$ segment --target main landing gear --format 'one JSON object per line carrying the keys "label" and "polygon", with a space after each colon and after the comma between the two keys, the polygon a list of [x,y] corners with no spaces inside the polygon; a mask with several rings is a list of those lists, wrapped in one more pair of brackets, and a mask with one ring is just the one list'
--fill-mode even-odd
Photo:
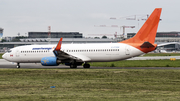
{"label": "main landing gear", "polygon": [[17,68],[20,68],[20,63],[17,63]]}
{"label": "main landing gear", "polygon": [[[77,66],[81,66],[83,64],[81,63],[75,62],[70,64],[70,68],[77,68]],[[86,63],[84,63],[83,68],[90,68],[90,64]]]}
{"label": "main landing gear", "polygon": [[90,64],[85,63],[83,66],[85,68],[90,68]]}

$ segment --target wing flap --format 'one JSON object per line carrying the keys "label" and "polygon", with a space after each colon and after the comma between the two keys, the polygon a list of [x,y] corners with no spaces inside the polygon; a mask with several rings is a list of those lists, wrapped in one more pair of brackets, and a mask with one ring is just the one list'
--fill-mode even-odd
{"label": "wing flap", "polygon": [[83,55],[73,55],[74,57],[78,57],[76,59],[84,61],[88,61],[92,60],[88,57]]}

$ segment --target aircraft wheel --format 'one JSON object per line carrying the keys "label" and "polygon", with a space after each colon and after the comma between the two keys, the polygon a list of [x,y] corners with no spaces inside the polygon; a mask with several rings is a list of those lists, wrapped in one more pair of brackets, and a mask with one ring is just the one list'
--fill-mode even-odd
{"label": "aircraft wheel", "polygon": [[90,68],[90,64],[84,64],[83,67],[86,68]]}
{"label": "aircraft wheel", "polygon": [[17,68],[20,68],[19,64],[18,66],[17,64]]}
{"label": "aircraft wheel", "polygon": [[17,68],[20,68],[20,66],[18,62],[17,64]]}

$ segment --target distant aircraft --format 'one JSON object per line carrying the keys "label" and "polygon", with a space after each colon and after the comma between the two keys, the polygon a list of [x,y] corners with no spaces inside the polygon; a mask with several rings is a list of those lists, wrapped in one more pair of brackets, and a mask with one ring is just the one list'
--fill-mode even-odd
{"label": "distant aircraft", "polygon": [[20,68],[20,63],[40,63],[44,66],[57,66],[62,63],[66,65],[70,66],[70,68],[77,68],[77,66],[83,65],[84,68],[90,68],[90,64],[87,63],[92,62],[102,62],[115,61],[122,60],[130,58],[144,54],[152,51],[156,49],[157,45],[158,44],[154,44],[156,34],[162,8],[156,8],[152,13],[138,32],[134,37],[124,41],[116,43],[86,44],[62,44],[62,37],[59,41],[57,45],[29,45],[16,47],[11,49],[2,56],[5,60],[12,62],[16,62],[17,64],[17,68]]}

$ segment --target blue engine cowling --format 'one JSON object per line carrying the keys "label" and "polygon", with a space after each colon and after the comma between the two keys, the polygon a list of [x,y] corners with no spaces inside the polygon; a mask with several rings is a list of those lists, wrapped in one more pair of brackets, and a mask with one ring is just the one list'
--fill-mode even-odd
{"label": "blue engine cowling", "polygon": [[44,66],[58,66],[59,64],[57,62],[57,58],[55,57],[43,57],[41,60],[41,64]]}

